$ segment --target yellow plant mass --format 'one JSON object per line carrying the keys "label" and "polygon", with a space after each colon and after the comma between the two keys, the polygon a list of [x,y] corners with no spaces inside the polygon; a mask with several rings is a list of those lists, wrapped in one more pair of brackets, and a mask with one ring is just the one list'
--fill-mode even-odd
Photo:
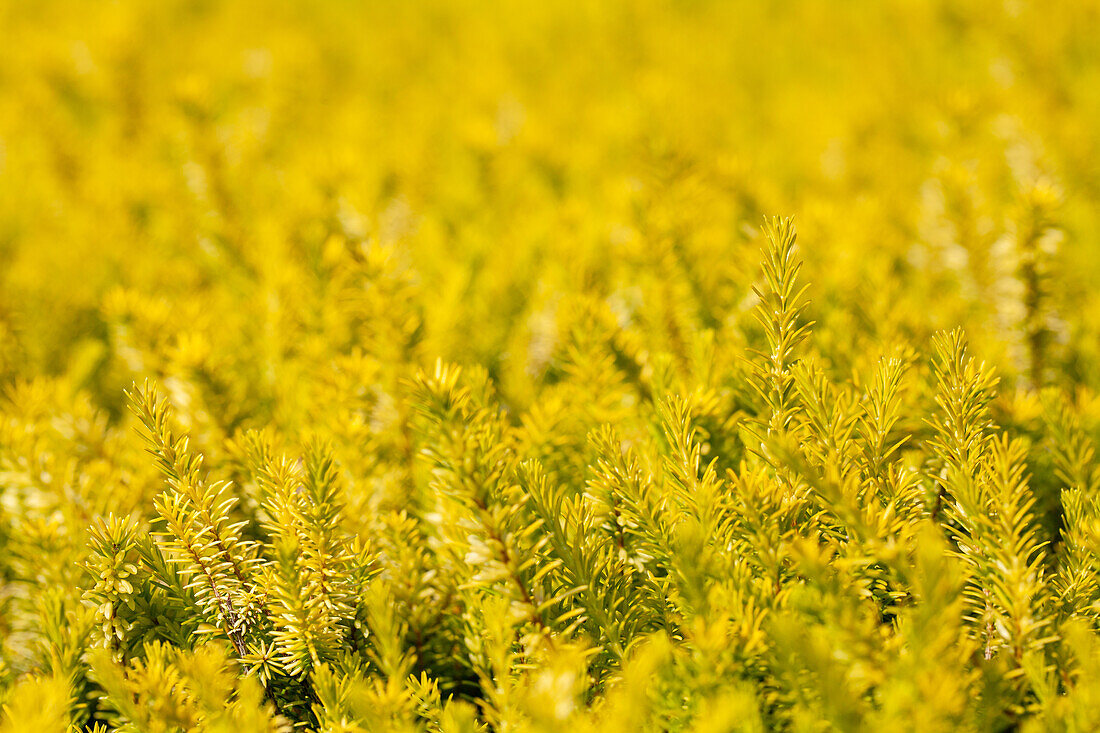
{"label": "yellow plant mass", "polygon": [[0,0],[0,732],[352,731],[529,733],[635,731],[1100,731],[1100,134],[1100,4],[1095,0],[519,0]]}

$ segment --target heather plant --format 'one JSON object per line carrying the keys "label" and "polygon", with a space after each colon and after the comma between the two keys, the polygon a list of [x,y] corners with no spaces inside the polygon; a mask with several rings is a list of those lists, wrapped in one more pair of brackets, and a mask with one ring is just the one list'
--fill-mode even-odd
{"label": "heather plant", "polygon": [[430,731],[1090,731],[1100,729],[1100,295],[1100,168],[1099,10],[1092,2],[666,2],[550,3],[139,2],[0,3],[0,731]]}

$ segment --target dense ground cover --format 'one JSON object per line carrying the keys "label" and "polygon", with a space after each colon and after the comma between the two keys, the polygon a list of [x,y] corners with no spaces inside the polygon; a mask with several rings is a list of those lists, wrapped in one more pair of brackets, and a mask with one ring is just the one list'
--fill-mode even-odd
{"label": "dense ground cover", "polygon": [[1100,289],[1100,6],[1092,0],[773,2],[277,2],[0,0],[0,704],[0,730],[263,731],[1012,730],[1100,729]]}

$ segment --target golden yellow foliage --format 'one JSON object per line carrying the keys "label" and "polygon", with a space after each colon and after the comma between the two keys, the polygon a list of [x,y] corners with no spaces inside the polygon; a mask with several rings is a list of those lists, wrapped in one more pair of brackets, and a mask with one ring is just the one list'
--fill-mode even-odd
{"label": "golden yellow foliage", "polygon": [[632,731],[637,730],[1096,730],[1100,725],[1100,461],[1100,2],[1016,0],[620,0],[575,2],[276,0],[0,0],[0,704],[0,730]]}

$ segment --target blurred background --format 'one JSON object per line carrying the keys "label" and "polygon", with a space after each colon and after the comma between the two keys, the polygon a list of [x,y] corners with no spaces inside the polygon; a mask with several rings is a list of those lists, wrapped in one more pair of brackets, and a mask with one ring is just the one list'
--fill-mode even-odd
{"label": "blurred background", "polygon": [[[122,388],[141,376],[174,377],[233,420],[297,409],[287,387],[308,364],[357,349],[376,358],[483,364],[513,407],[527,407],[554,373],[568,336],[590,317],[614,324],[628,353],[685,355],[702,329],[724,344],[752,344],[751,285],[758,280],[759,226],[765,214],[796,217],[817,328],[814,350],[842,377],[857,368],[872,345],[907,343],[923,351],[933,330],[964,324],[978,354],[995,362],[1010,384],[1098,385],[1100,376],[1100,18],[1098,2],[948,1],[620,2],[291,2],[4,0],[0,7],[0,376],[6,384],[48,375],[117,416]],[[224,385],[226,373],[249,378]]]}

